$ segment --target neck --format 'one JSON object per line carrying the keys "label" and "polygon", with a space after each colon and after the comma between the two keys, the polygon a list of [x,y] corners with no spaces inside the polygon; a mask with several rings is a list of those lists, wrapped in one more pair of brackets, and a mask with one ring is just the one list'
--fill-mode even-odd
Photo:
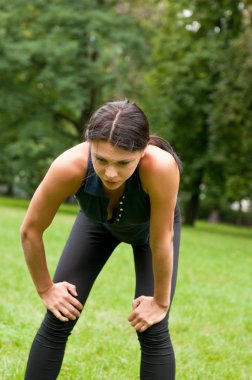
{"label": "neck", "polygon": [[123,183],[118,189],[114,190],[107,189],[103,184],[103,190],[106,196],[108,196],[110,198],[115,197],[119,198],[123,195],[125,188],[125,183]]}

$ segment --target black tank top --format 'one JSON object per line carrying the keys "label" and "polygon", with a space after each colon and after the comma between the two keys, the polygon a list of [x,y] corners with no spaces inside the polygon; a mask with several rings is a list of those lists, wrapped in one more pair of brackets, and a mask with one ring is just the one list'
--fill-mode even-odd
{"label": "black tank top", "polygon": [[82,185],[75,196],[82,210],[88,218],[103,224],[113,235],[121,241],[132,244],[142,244],[147,243],[149,236],[150,203],[148,194],[146,194],[142,188],[140,180],[138,168],[135,171],[130,178],[126,181],[124,194],[120,197],[117,210],[112,221],[107,219],[107,212],[109,201],[103,190],[102,183],[100,179],[95,172],[92,163],[91,157],[89,155],[88,166],[84,181]]}

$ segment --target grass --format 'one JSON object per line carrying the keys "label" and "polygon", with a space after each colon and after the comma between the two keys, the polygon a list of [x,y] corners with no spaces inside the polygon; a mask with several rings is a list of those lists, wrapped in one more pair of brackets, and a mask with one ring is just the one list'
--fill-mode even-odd
{"label": "grass", "polygon": [[[222,225],[210,225],[200,221],[195,228],[183,228],[178,282],[170,320],[170,327],[177,360],[177,380],[252,380],[252,315],[251,311],[252,245],[252,229]],[[134,291],[134,273],[133,260],[130,247],[122,244],[114,253],[95,284],[81,319],[78,323],[70,339],[59,380],[135,380],[139,378],[138,371],[140,353],[136,336],[127,320]],[[0,380],[23,380],[26,360],[33,337],[41,321],[44,311],[42,304],[34,289],[24,262],[19,241],[19,228],[25,212],[24,208],[11,204],[6,205],[2,200],[0,207],[1,296],[0,301]],[[49,266],[52,274],[74,219],[72,213],[59,213],[45,236]]]}

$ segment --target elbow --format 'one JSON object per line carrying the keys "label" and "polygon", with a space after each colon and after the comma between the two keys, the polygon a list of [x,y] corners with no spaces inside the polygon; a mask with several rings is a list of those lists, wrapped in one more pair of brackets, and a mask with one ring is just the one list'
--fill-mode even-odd
{"label": "elbow", "polygon": [[25,223],[23,223],[20,228],[20,237],[22,249],[25,260],[27,264],[29,263],[33,255],[32,252],[34,252],[34,249],[37,245],[37,238],[36,231],[33,230],[35,229]]}
{"label": "elbow", "polygon": [[26,257],[26,253],[30,250],[28,249],[33,245],[37,238],[37,231],[31,226],[24,222],[21,226],[20,229],[20,236],[21,244],[25,255]]}
{"label": "elbow", "polygon": [[164,253],[165,254],[173,250],[173,241],[171,240],[165,240],[167,241],[159,242],[151,242],[150,240],[150,247],[152,252],[160,253],[160,254]]}
{"label": "elbow", "polygon": [[24,221],[20,227],[20,238],[22,243],[27,240],[29,233],[29,231],[28,233],[29,229]]}
{"label": "elbow", "polygon": [[27,244],[29,242],[34,242],[38,240],[42,239],[43,234],[43,230],[40,228],[35,224],[31,222],[28,222],[24,221],[20,227],[20,236],[21,242],[23,246]]}
{"label": "elbow", "polygon": [[20,227],[20,236],[21,242],[22,244],[25,239],[26,239],[27,235],[27,231],[24,225],[24,222]]}
{"label": "elbow", "polygon": [[27,263],[28,259],[28,251],[27,246],[29,245],[28,240],[29,242],[29,235],[26,227],[25,227],[23,223],[20,228],[20,237],[22,249],[24,257]]}
{"label": "elbow", "polygon": [[20,228],[20,238],[22,247],[24,248],[27,242],[28,240],[29,242],[29,230],[25,224],[23,223]]}
{"label": "elbow", "polygon": [[160,237],[158,238],[159,239],[150,237],[150,245],[152,250],[165,251],[172,249],[173,245],[173,231],[172,231],[168,234],[167,234],[161,238]]}

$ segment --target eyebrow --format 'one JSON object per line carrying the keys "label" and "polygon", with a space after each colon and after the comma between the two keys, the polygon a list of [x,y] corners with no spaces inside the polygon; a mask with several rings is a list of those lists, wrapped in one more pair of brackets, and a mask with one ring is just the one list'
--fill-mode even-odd
{"label": "eyebrow", "polygon": [[133,159],[124,159],[116,161],[117,160],[109,160],[106,158],[96,153],[94,153],[94,156],[99,159],[101,159],[105,161],[110,162],[108,161],[115,163],[129,163],[133,161]]}

